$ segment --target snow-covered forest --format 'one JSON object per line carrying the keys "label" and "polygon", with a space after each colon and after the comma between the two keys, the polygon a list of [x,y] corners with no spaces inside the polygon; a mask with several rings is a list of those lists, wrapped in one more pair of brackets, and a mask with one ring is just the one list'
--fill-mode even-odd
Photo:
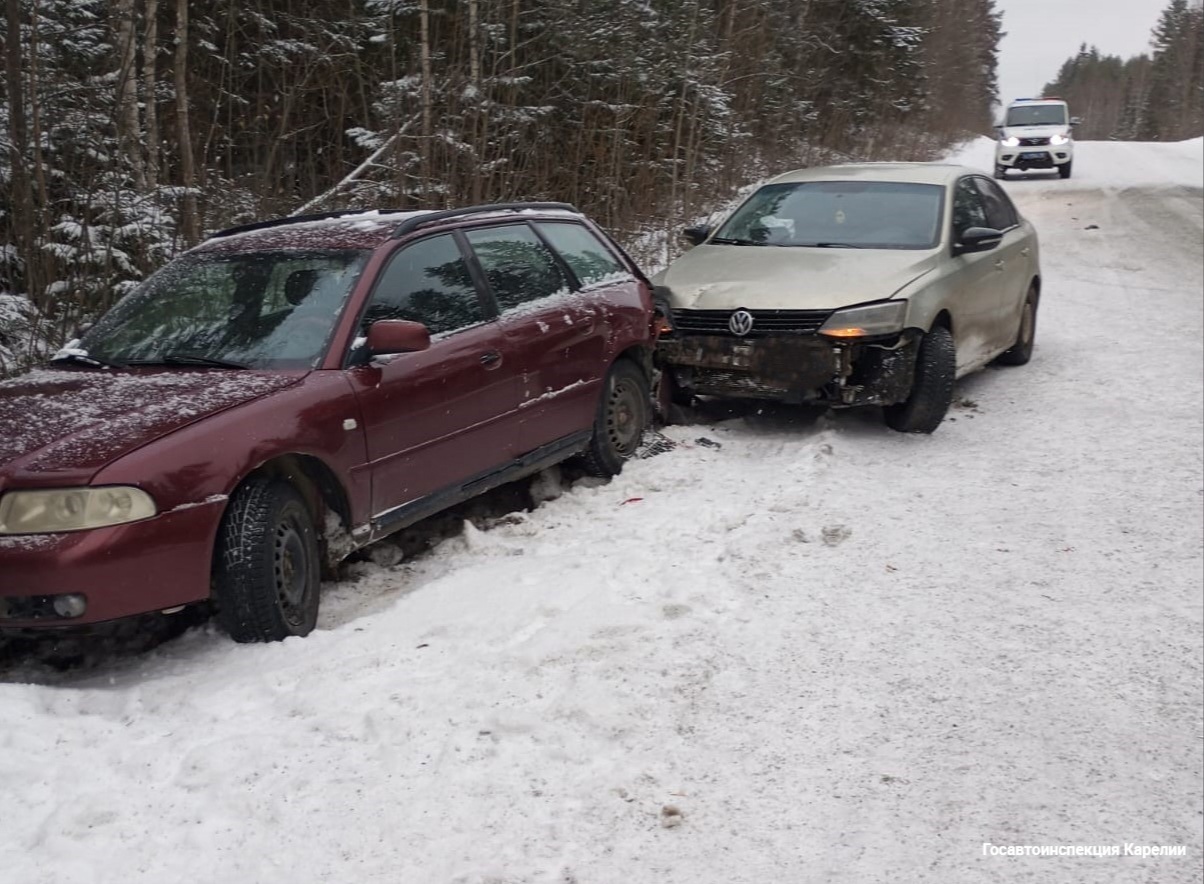
{"label": "snow-covered forest", "polygon": [[30,360],[29,325],[39,322],[43,338],[56,343],[175,253],[225,225],[285,214],[360,207],[422,208],[526,198],[568,200],[592,215],[638,253],[654,228],[669,229],[707,210],[768,171],[835,158],[924,159],[991,124],[1001,20],[993,0],[344,0],[6,0],[3,149],[0,153],[0,375]]}
{"label": "snow-covered forest", "polygon": [[1064,96],[1083,122],[1075,133],[1080,139],[1111,140],[1176,141],[1204,135],[1204,3],[1198,0],[1170,0],[1151,35],[1152,54],[1142,54],[1126,59],[1101,53],[1096,47],[1082,44],[1078,53],[1064,62],[1055,78],[1044,87],[1044,94]]}

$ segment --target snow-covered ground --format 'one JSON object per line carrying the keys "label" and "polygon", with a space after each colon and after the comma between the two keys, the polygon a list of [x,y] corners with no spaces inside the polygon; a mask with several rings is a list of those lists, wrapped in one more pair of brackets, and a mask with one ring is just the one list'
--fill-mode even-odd
{"label": "snow-covered ground", "polygon": [[[150,652],[63,676],[19,665],[0,687],[0,880],[13,884],[91,882],[347,882],[353,884],[724,884],[778,882],[1199,882],[1202,812],[1202,442],[1204,141],[1175,145],[1079,143],[1073,180],[1032,175],[1005,185],[1041,233],[1045,279],[1035,358],[1027,367],[984,371],[959,383],[954,411],[933,437],[894,435],[869,411],[821,417],[788,409],[703,411],[698,424],[669,429],[678,449],[632,465],[612,484],[585,487],[446,541],[432,553],[390,569],[366,564],[327,592],[317,633],[273,646],[236,646],[205,627]],[[1184,845],[1187,857],[1024,857],[984,854],[984,845]],[[990,141],[969,145],[962,159],[989,169]]]}

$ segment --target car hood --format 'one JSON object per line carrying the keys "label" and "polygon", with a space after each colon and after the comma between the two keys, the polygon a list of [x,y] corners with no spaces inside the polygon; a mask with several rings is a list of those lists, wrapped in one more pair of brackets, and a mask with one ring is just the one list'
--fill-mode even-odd
{"label": "car hood", "polygon": [[1049,138],[1055,135],[1066,133],[1068,127],[1060,125],[1028,126],[1004,127],[1002,131],[1005,137],[1030,138]]}
{"label": "car hood", "polygon": [[206,416],[298,383],[303,375],[219,370],[131,371],[39,369],[0,383],[0,489],[18,479],[38,485],[86,483],[103,467],[123,455]]}
{"label": "car hood", "polygon": [[654,284],[667,288],[673,308],[700,309],[833,309],[874,300],[890,298],[909,283],[934,269],[938,259],[936,250],[829,249],[788,247],[715,245],[704,244],[691,249],[653,280]]}

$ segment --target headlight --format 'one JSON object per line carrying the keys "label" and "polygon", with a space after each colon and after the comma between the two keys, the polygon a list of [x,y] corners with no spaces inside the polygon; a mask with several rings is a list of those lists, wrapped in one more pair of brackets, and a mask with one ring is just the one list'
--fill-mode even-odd
{"label": "headlight", "polygon": [[1050,142],[1053,145],[1062,145],[1068,143],[1070,139],[1068,135],[1064,134],[1056,134],[1051,137]]}
{"label": "headlight", "polygon": [[9,492],[0,497],[0,535],[41,534],[84,530],[126,523],[153,517],[158,512],[149,494],[137,488],[114,486],[110,487],[80,488]]}
{"label": "headlight", "polygon": [[907,307],[907,301],[887,301],[837,311],[831,315],[818,332],[829,337],[842,338],[868,337],[892,334],[902,331]]}
{"label": "headlight", "polygon": [[1019,147],[1020,141],[1018,137],[1013,136],[1002,139],[1000,143],[1004,146],[1009,147]]}
{"label": "headlight", "polygon": [[654,285],[653,290],[654,316],[654,327],[658,335],[672,334],[673,330],[671,300],[669,288]]}

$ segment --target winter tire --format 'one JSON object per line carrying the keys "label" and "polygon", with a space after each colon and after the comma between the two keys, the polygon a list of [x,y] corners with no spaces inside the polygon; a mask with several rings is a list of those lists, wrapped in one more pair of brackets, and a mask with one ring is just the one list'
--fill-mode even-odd
{"label": "winter tire", "polygon": [[1058,167],[1059,176],[1063,179],[1070,179],[1072,172],[1072,162],[1068,162]]}
{"label": "winter tire", "polygon": [[590,442],[582,457],[584,467],[591,475],[608,478],[620,473],[624,462],[637,452],[650,421],[651,411],[651,397],[647,378],[635,364],[625,359],[620,359],[613,365],[604,382]]}
{"label": "winter tire", "polygon": [[304,499],[294,487],[278,480],[254,479],[242,486],[233,496],[219,529],[214,566],[214,591],[219,625],[237,642],[278,641],[291,636],[304,636],[314,628],[318,613],[320,582],[320,556],[312,517]]}
{"label": "winter tire", "polygon": [[911,392],[906,402],[886,407],[885,412],[886,425],[897,431],[911,433],[932,433],[941,423],[951,403],[956,369],[956,350],[951,332],[942,326],[935,326],[921,339],[916,357],[915,376]]}
{"label": "winter tire", "polygon": [[1038,295],[1035,287],[1030,286],[1022,311],[1020,324],[1015,342],[1012,347],[999,356],[996,361],[1002,365],[1017,366],[1026,364],[1030,361],[1034,345],[1038,302]]}

